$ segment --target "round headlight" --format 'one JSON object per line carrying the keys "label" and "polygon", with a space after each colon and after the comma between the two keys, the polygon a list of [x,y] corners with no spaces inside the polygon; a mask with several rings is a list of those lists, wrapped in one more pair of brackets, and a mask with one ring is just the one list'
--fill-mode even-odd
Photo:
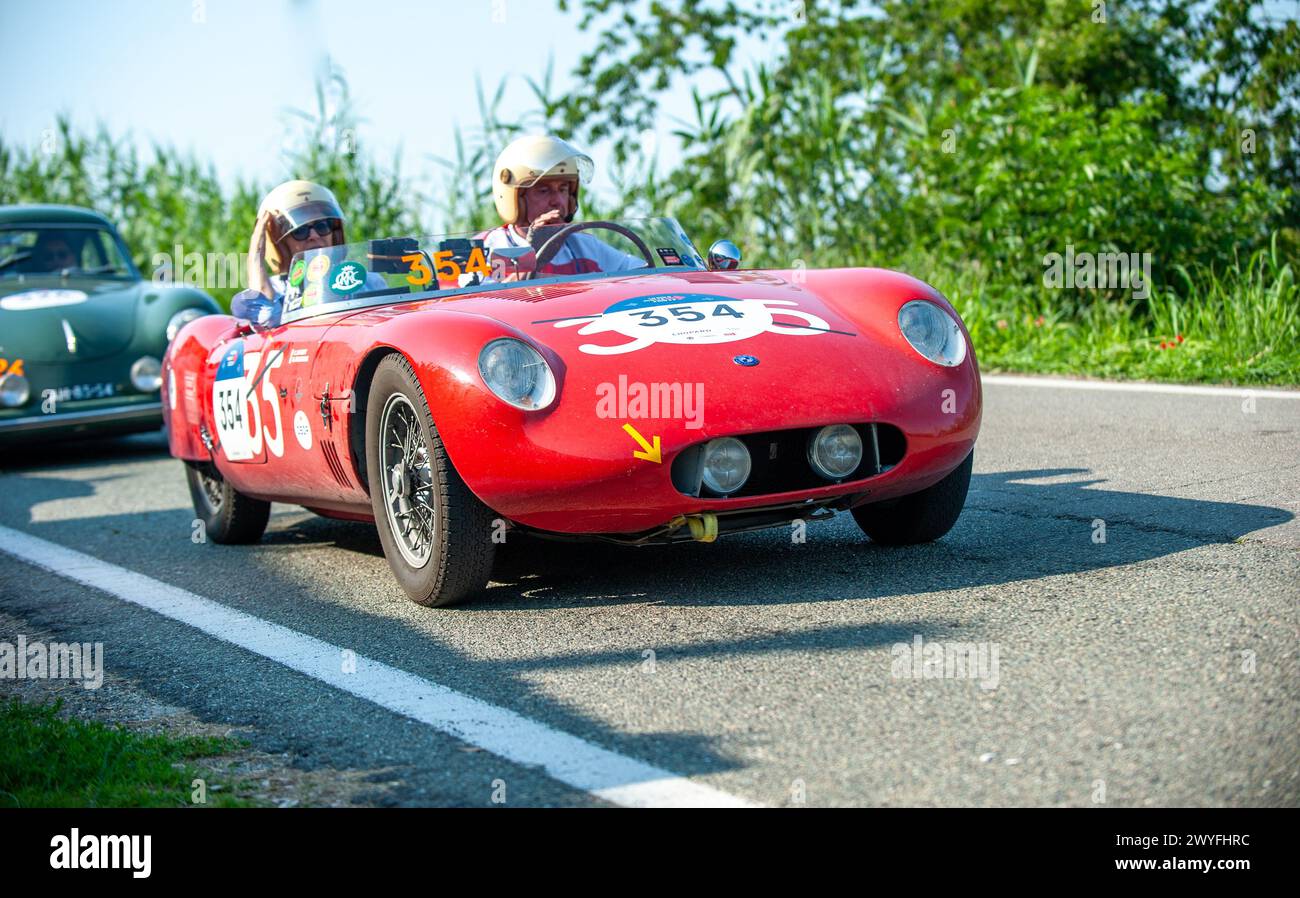
{"label": "round headlight", "polygon": [[178,312],[171,317],[167,325],[166,332],[167,342],[173,341],[181,329],[191,321],[206,314],[204,310],[196,308],[188,308]]}
{"label": "round headlight", "polygon": [[15,408],[26,404],[30,396],[30,385],[28,379],[21,375],[10,373],[0,376],[0,406],[8,408]]}
{"label": "round headlight", "polygon": [[751,459],[748,450],[740,440],[730,437],[713,439],[704,446],[702,476],[704,484],[710,490],[721,495],[727,495],[736,491],[746,482],[751,471]]}
{"label": "round headlight", "polygon": [[515,338],[501,338],[488,343],[480,353],[478,364],[480,374],[484,382],[497,397],[517,408],[531,410],[545,408],[554,400],[556,391],[554,376],[542,355],[529,344]]}
{"label": "round headlight", "polygon": [[914,300],[903,305],[898,314],[899,330],[917,352],[935,364],[952,367],[962,363],[966,354],[966,344],[957,321],[937,305],[928,301]]}
{"label": "round headlight", "polygon": [[841,424],[822,427],[813,436],[808,445],[808,456],[810,464],[823,477],[833,480],[838,480],[848,476],[857,468],[862,459],[863,449],[861,437],[853,427]]}
{"label": "round headlight", "polygon": [[131,382],[136,389],[142,392],[151,392],[159,390],[162,382],[161,373],[161,364],[158,359],[149,356],[145,356],[136,360],[131,367],[130,372]]}

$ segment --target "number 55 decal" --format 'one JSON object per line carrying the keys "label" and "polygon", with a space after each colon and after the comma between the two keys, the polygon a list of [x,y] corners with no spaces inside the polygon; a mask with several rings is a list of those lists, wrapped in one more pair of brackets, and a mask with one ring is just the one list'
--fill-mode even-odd
{"label": "number 55 decal", "polygon": [[[271,370],[280,367],[283,353],[277,351],[272,356],[266,371],[259,373],[262,352],[243,353],[242,340],[229,350],[219,368],[214,382],[213,403],[215,422],[222,451],[231,462],[251,460],[261,456],[264,438],[266,446],[273,455],[281,458],[284,449],[283,428],[276,390],[269,375]],[[260,401],[255,392],[259,378],[261,382],[260,399],[270,406],[274,429],[263,426]]]}
{"label": "number 55 decal", "polygon": [[[271,360],[262,374],[261,397],[271,410],[275,427],[273,435],[269,428],[262,428],[267,448],[275,457],[282,457],[284,453],[284,435],[281,414],[276,387],[272,383],[271,371],[280,367],[283,361],[283,349],[277,349],[271,355]],[[249,367],[256,368],[256,361]],[[249,357],[253,358],[258,354],[254,354]],[[250,403],[256,405],[255,401]]]}

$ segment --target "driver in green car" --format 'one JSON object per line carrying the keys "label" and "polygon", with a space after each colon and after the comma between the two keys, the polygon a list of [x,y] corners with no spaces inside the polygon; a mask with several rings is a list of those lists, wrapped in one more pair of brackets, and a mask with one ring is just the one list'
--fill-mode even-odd
{"label": "driver in green car", "polygon": [[31,262],[27,270],[31,273],[52,273],[74,268],[78,265],[78,254],[73,248],[66,231],[48,230],[40,230],[33,246]]}
{"label": "driver in green car", "polygon": [[[485,249],[540,247],[545,238],[565,224],[572,222],[577,212],[580,186],[591,180],[594,169],[593,160],[567,142],[552,136],[523,136],[510,143],[498,157],[493,169],[493,192],[496,209],[504,224],[483,234]],[[619,271],[646,267],[645,260],[619,251],[603,241],[584,232],[567,237],[564,246],[535,276],[549,276]],[[509,274],[503,280],[514,280],[519,275]]]}

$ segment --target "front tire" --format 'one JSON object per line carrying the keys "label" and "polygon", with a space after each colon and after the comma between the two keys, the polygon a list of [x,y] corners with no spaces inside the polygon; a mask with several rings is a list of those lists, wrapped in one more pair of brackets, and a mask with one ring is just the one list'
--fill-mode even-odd
{"label": "front tire", "polygon": [[376,370],[369,392],[366,426],[367,471],[373,512],[383,549],[397,580],[415,603],[429,608],[455,604],[484,591],[490,577],[494,553],[491,532],[495,515],[475,497],[456,472],[445,451],[414,370],[404,356],[395,353],[383,358]]}
{"label": "front tire", "polygon": [[196,515],[203,523],[206,535],[219,544],[250,544],[260,541],[268,523],[271,503],[243,495],[234,489],[211,463],[186,462],[186,475]]}
{"label": "front tire", "polygon": [[948,533],[958,520],[966,499],[973,465],[973,449],[960,465],[940,481],[924,490],[904,497],[896,502],[862,506],[852,509],[853,516],[861,528],[872,541],[884,545],[909,545],[934,541]]}

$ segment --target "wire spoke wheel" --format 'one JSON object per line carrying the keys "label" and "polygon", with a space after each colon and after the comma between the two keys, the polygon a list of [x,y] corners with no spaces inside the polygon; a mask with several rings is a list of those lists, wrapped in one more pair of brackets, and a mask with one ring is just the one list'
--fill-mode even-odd
{"label": "wire spoke wheel", "polygon": [[416,569],[427,565],[438,536],[438,516],[434,493],[434,478],[429,450],[415,410],[410,401],[400,393],[393,393],[385,403],[380,422],[382,483],[384,504],[392,534],[405,561]]}
{"label": "wire spoke wheel", "polygon": [[373,515],[386,558],[396,578],[413,602],[425,607],[440,607],[454,604],[484,592],[490,579],[494,547],[491,537],[495,515],[466,486],[449,457],[415,371],[406,357],[394,352],[381,359],[366,390],[365,422],[366,476]]}
{"label": "wire spoke wheel", "polygon": [[223,502],[223,486],[221,480],[206,470],[201,470],[198,475],[204,498],[209,507],[209,511],[214,514],[219,513]]}
{"label": "wire spoke wheel", "polygon": [[213,542],[227,544],[246,544],[260,541],[269,520],[270,502],[250,497],[241,493],[231,485],[212,462],[186,462],[186,475],[197,523],[202,522],[204,539],[210,538]]}

